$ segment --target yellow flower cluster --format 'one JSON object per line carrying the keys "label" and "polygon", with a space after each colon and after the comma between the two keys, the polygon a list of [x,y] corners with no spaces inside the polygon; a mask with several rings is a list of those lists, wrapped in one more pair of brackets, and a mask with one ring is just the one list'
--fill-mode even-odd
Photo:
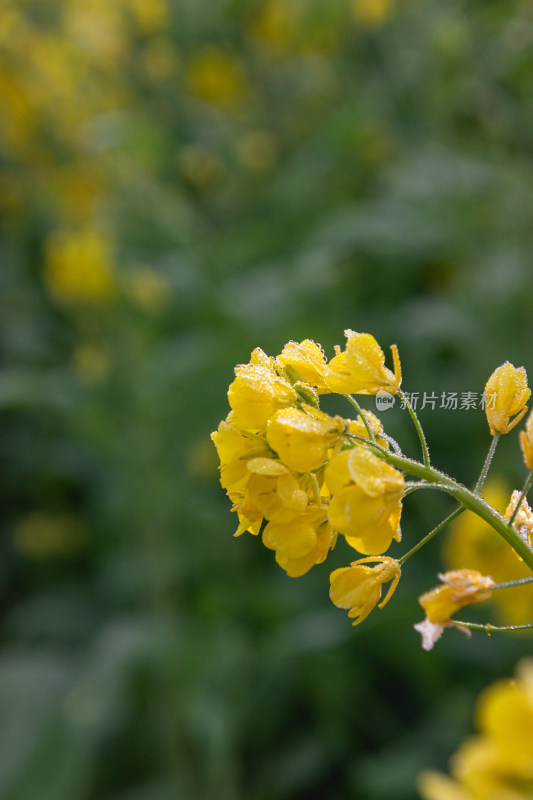
{"label": "yellow flower cluster", "polygon": [[[523,492],[514,492],[504,516],[479,496],[500,435],[509,432],[525,414],[530,393],[525,370],[506,362],[491,375],[485,389],[487,421],[494,438],[475,490],[471,491],[431,466],[426,440],[415,413],[401,389],[402,372],[397,347],[392,345],[393,371],[385,365],[385,355],[373,335],[346,330],[346,348],[335,347],[335,355],[328,361],[321,347],[313,341],[289,342],[275,359],[256,348],[247,364],[238,365],[228,392],[230,412],[212,435],[220,460],[221,484],[226,490],[240,521],[235,536],[246,532],[261,534],[264,545],[275,552],[276,561],[291,576],[299,576],[325,560],[340,534],[351,547],[364,556],[330,574],[330,598],[335,605],[348,610],[354,625],[364,620],[375,606],[384,607],[399,582],[402,564],[463,509],[473,509],[477,523],[489,524],[501,535],[497,542],[518,566],[522,562],[532,569],[533,514],[525,498],[533,477],[531,473]],[[491,574],[500,574],[501,557],[492,563],[485,548],[482,562],[495,568],[482,572],[460,560],[456,568],[440,575],[442,584],[418,598],[427,617],[414,627],[422,636],[422,646],[429,651],[447,627],[456,626],[468,632],[476,623],[456,623],[451,616],[464,606],[491,598],[493,588],[509,588],[506,579],[498,585]],[[401,541],[400,521],[404,496],[420,487],[448,491],[462,505],[398,560],[385,555],[394,540]],[[404,457],[397,443],[384,432],[381,422],[372,412],[361,410],[353,395],[375,395],[381,392],[401,395],[417,429],[425,463]],[[356,420],[327,414],[319,408],[319,396],[333,392],[345,396],[358,412]],[[531,460],[531,417],[520,439],[526,466]],[[406,483],[403,473],[412,474],[422,480]],[[528,572],[518,584],[529,592]],[[384,585],[390,584],[382,602],[381,598]],[[512,589],[518,588],[511,576]]]}
{"label": "yellow flower cluster", "polygon": [[[235,367],[235,378],[227,391],[231,412],[212,435],[220,460],[221,483],[228,493],[239,519],[236,536],[246,531],[256,535],[261,532],[264,546],[275,551],[276,560],[290,576],[300,576],[325,559],[340,533],[360,554],[377,557],[356,562],[349,567],[332,573],[331,600],[342,608],[352,608],[350,615],[361,621],[379,601],[382,584],[394,580],[388,599],[399,578],[399,567],[393,559],[379,557],[400,534],[401,502],[405,488],[403,474],[363,446],[371,438],[386,447],[381,423],[370,411],[354,420],[328,415],[318,408],[318,395],[333,392],[371,394],[383,389],[394,393],[400,388],[401,372],[397,350],[393,347],[394,373],[385,367],[385,356],[373,336],[346,330],[347,343],[344,352],[337,347],[335,356],[328,362],[321,347],[313,341],[289,342],[275,359],[268,356],[259,348],[253,352],[249,363]],[[368,561],[378,562],[374,567],[365,566]]]}
{"label": "yellow flower cluster", "polygon": [[434,772],[425,773],[420,776],[419,789],[424,800],[529,800],[533,795],[533,661],[527,660],[519,665],[516,681],[507,680],[494,683],[481,696],[476,711],[479,734],[466,740],[451,760],[451,778]]}

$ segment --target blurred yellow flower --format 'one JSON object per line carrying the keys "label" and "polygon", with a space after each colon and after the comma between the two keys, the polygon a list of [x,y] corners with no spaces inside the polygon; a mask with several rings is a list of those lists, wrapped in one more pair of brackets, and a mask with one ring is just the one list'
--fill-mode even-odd
{"label": "blurred yellow flower", "polygon": [[100,347],[96,345],[85,344],[79,346],[74,353],[74,367],[81,380],[87,383],[96,383],[102,380],[108,375],[110,367],[110,362],[108,354]]}
{"label": "blurred yellow flower", "polygon": [[140,55],[140,58],[144,71],[148,77],[155,81],[161,81],[173,77],[179,72],[181,64],[180,54],[176,45],[171,39],[161,35],[150,40]]}
{"label": "blurred yellow flower", "polygon": [[527,375],[524,367],[516,368],[509,362],[505,362],[493,372],[486,383],[485,392],[485,410],[492,436],[497,432],[501,434],[508,433],[522,418],[527,410],[526,404],[530,396],[530,391],[527,384]]}
{"label": "blurred yellow flower", "polygon": [[277,144],[273,135],[266,131],[262,130],[252,130],[239,139],[236,144],[236,150],[237,156],[245,168],[253,172],[261,173],[271,168],[275,163],[277,156]]}
{"label": "blurred yellow flower", "polygon": [[239,58],[230,52],[213,47],[200,51],[194,55],[188,67],[187,80],[188,88],[192,94],[202,100],[215,105],[225,106],[234,104],[242,100],[247,93],[247,82],[243,65]]}
{"label": "blurred yellow flower", "polygon": [[59,230],[50,235],[45,245],[44,270],[44,277],[46,285],[54,297],[61,302],[81,301],[99,303],[108,299],[115,289],[115,281],[113,273],[112,241],[106,236],[93,228],[75,231]]}
{"label": "blurred yellow flower", "polygon": [[86,160],[84,162],[74,165],[70,164],[63,169],[57,168],[54,172],[52,189],[57,196],[58,204],[58,213],[65,228],[70,227],[74,229],[85,226],[102,205],[107,192],[106,179],[97,163]]}
{"label": "blurred yellow flower", "polygon": [[250,28],[251,35],[260,41],[263,47],[267,47],[272,53],[279,55],[288,51],[296,33],[301,26],[302,4],[297,0],[288,1],[284,0],[266,0],[260,6],[259,12],[254,16]]}
{"label": "blurred yellow flower", "polygon": [[519,664],[516,681],[501,680],[488,687],[479,699],[476,710],[476,718],[479,734],[466,740],[452,758],[450,763],[453,779],[431,772],[421,774],[418,785],[423,800],[530,800],[533,795],[533,661],[525,660]]}
{"label": "blurred yellow flower", "polygon": [[88,540],[88,532],[83,522],[72,515],[64,513],[33,512],[22,518],[15,527],[14,534],[15,543],[20,550],[30,557],[39,559],[57,555],[66,557],[75,556],[86,547]]}
{"label": "blurred yellow flower", "polygon": [[[365,619],[377,604],[380,609],[384,607],[390,599],[398,584],[401,574],[401,568],[398,561],[385,556],[360,559],[354,562],[348,567],[337,569],[330,574],[330,598],[337,607],[349,609],[349,617],[354,619],[353,625],[357,625]],[[382,585],[391,581],[391,585],[383,601],[380,604]],[[378,562],[374,567],[368,566],[368,562]]]}
{"label": "blurred yellow flower", "polygon": [[168,12],[165,0],[151,0],[147,3],[146,0],[127,0],[125,7],[132,12],[135,18],[136,26],[138,30],[145,34],[150,34],[162,30],[168,23]]}
{"label": "blurred yellow flower", "polygon": [[[531,576],[530,571],[501,536],[497,535],[491,527],[472,512],[466,510],[450,527],[450,532],[444,541],[443,552],[443,559],[448,568],[453,569],[465,568],[477,570],[486,575],[491,575],[497,583],[501,583]],[[489,602],[496,607],[498,614],[498,621],[504,624],[523,624],[529,622],[533,616],[533,585],[526,585],[495,592]],[[501,481],[490,480],[486,483],[483,495],[487,502],[502,514],[508,504],[509,490]]]}
{"label": "blurred yellow flower", "polygon": [[36,131],[37,123],[35,112],[25,91],[19,76],[12,75],[6,70],[0,70],[0,106],[3,110],[0,119],[0,143],[10,153],[19,156],[27,152],[28,147]]}
{"label": "blurred yellow flower", "polygon": [[377,555],[386,551],[393,539],[400,540],[401,536],[399,523],[401,512],[401,501],[405,488],[405,482],[402,473],[362,447],[356,447],[351,450],[343,452],[333,457],[326,468],[325,481],[332,496],[329,508],[329,517],[334,528],[343,534],[351,546],[365,555]]}
{"label": "blurred yellow flower", "polygon": [[444,775],[434,772],[425,772],[419,776],[417,784],[421,797],[425,800],[474,800],[473,795],[469,792],[456,781]]}
{"label": "blurred yellow flower", "polygon": [[169,301],[171,296],[171,291],[168,282],[159,274],[153,270],[146,267],[136,267],[129,275],[127,281],[127,291],[134,301],[143,309],[150,312],[158,312],[165,308]]}
{"label": "blurred yellow flower", "polygon": [[393,11],[394,5],[394,0],[352,0],[351,8],[353,17],[355,21],[363,26],[372,27],[376,27],[381,25],[389,19]]}
{"label": "blurred yellow flower", "polygon": [[492,577],[483,575],[476,570],[458,569],[438,575],[443,584],[422,595],[418,600],[426,613],[426,617],[423,622],[416,624],[415,629],[422,635],[422,647],[429,651],[442,634],[444,628],[454,624],[450,616],[464,606],[485,600],[490,597],[495,582]]}
{"label": "blurred yellow flower", "polygon": [[341,352],[339,346],[335,348],[336,354],[327,365],[326,380],[327,384],[331,391],[343,394],[364,394],[373,395],[382,390],[395,394],[399,389],[402,377],[399,357],[396,345],[391,346],[394,365],[394,373],[385,367],[385,358],[383,352],[372,335],[365,333],[357,333],[351,330],[345,330],[347,341],[345,352]]}
{"label": "blurred yellow flower", "polygon": [[92,0],[83,4],[77,2],[65,4],[62,22],[65,41],[69,42],[74,45],[78,60],[82,60],[87,65],[107,71],[115,70],[124,60],[131,45],[129,38],[123,24],[123,19],[117,4],[112,4],[105,2]]}

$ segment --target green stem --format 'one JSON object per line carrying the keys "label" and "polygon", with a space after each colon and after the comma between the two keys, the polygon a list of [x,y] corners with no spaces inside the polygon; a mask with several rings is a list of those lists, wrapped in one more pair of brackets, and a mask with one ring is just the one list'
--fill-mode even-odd
{"label": "green stem", "polygon": [[411,549],[398,560],[399,564],[402,565],[423,546],[428,542],[450,522],[462,513],[465,509],[462,505],[449,515],[422,539]]}
{"label": "green stem", "polygon": [[404,493],[404,497],[420,489],[428,489],[444,491],[448,491],[448,486],[445,484],[435,483],[431,483],[424,481],[418,481],[414,482],[406,482],[406,490]]}
{"label": "green stem", "polygon": [[429,452],[424,434],[417,416],[407,397],[401,388],[397,391],[405,405],[414,423],[420,442],[422,448],[424,463],[426,467],[430,467],[430,459]]}
{"label": "green stem", "polygon": [[358,403],[352,395],[345,395],[345,396],[351,404],[357,411],[363,422],[367,431],[369,437],[372,442],[375,442],[375,436],[366,417],[363,412],[363,411]]}
{"label": "green stem", "polygon": [[435,484],[463,505],[489,524],[496,532],[500,534],[523,560],[533,572],[533,549],[520,536],[514,527],[508,525],[508,521],[491,506],[478,494],[457,482],[443,472],[413,459],[397,454],[385,449],[375,442],[371,442],[355,435],[353,439],[361,439],[365,446],[388,463],[405,473],[419,478],[426,482]]}
{"label": "green stem", "polygon": [[507,521],[481,497],[463,485],[457,482],[441,471],[404,456],[400,456],[372,443],[367,443],[367,447],[393,466],[405,473],[412,475],[428,482],[437,484],[460,503],[475,513],[501,535],[533,572],[533,549],[523,540],[515,529],[509,526]]}
{"label": "green stem", "polygon": [[492,588],[493,591],[499,589],[513,588],[519,586],[528,584],[533,582],[533,576],[525,578],[513,580],[499,584],[495,584]]}
{"label": "green stem", "polygon": [[526,479],[523,489],[522,493],[516,506],[509,520],[509,526],[512,526],[522,503],[528,492],[530,488],[533,481],[533,471],[530,471]]}
{"label": "green stem", "polygon": [[402,455],[401,449],[398,443],[392,437],[382,431],[378,436],[388,442],[393,448],[398,455]]}
{"label": "green stem", "polygon": [[459,626],[476,631],[484,631],[489,635],[493,632],[499,632],[529,629],[533,629],[533,623],[505,626],[495,626],[489,623],[485,624],[481,624],[461,621],[457,620],[453,620],[453,623]]}
{"label": "green stem", "polygon": [[500,432],[495,432],[479,478],[474,489],[474,494],[479,495],[480,494],[485,482],[500,436]]}

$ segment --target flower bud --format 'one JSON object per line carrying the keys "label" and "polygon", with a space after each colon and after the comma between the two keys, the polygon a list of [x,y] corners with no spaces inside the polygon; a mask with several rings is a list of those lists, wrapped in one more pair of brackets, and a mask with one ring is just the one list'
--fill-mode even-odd
{"label": "flower bud", "polygon": [[533,470],[533,412],[528,417],[525,426],[525,430],[519,432],[519,440],[525,464],[529,470]]}
{"label": "flower bud", "polygon": [[527,408],[526,404],[531,394],[527,384],[527,374],[523,367],[515,368],[510,362],[506,362],[495,370],[486,383],[485,392],[485,411],[492,436],[497,432],[501,434],[508,433],[522,418],[526,412]]}

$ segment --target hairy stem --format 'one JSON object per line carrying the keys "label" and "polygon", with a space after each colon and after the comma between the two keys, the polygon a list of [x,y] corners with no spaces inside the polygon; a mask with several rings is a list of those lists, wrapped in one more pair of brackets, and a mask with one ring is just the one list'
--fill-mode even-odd
{"label": "hairy stem", "polygon": [[533,582],[533,576],[525,578],[513,580],[498,584],[496,584],[492,587],[492,591],[500,589],[512,588],[515,587],[528,584]]}
{"label": "hairy stem", "polygon": [[497,431],[494,435],[480,475],[474,489],[474,494],[479,495],[484,485],[492,460],[501,434]]}
{"label": "hairy stem", "polygon": [[501,535],[529,567],[533,572],[533,549],[520,536],[516,530],[508,525],[508,521],[482,498],[441,471],[406,457],[388,451],[378,445],[368,442],[367,446],[383,459],[405,473],[412,475],[430,483],[439,484],[439,488],[447,492],[466,508],[471,510],[490,525],[495,531]]}
{"label": "hairy stem", "polygon": [[430,458],[426,440],[420,423],[417,416],[406,395],[400,388],[397,392],[405,405],[413,421],[419,438],[422,449],[424,463],[426,467],[430,467]]}
{"label": "hairy stem", "polygon": [[348,400],[357,411],[367,431],[369,437],[371,441],[375,442],[375,436],[365,415],[363,411],[358,403],[352,395],[344,395]]}
{"label": "hairy stem", "polygon": [[454,624],[470,630],[479,631],[484,631],[489,635],[493,632],[501,632],[517,630],[533,629],[533,623],[505,626],[495,626],[489,623],[485,624],[466,622],[457,620],[453,620]]}
{"label": "hairy stem", "polygon": [[399,559],[398,560],[400,565],[403,565],[407,559],[413,555],[428,542],[450,522],[461,514],[465,510],[463,506],[461,506],[451,513],[424,537],[412,548]]}

